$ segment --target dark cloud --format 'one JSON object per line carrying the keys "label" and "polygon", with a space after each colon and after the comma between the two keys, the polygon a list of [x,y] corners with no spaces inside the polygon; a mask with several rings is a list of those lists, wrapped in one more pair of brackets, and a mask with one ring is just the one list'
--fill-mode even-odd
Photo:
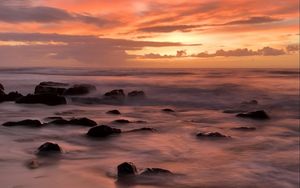
{"label": "dark cloud", "polygon": [[65,10],[57,8],[42,6],[33,7],[24,4],[20,4],[14,5],[0,2],[0,21],[10,23],[36,22],[39,23],[56,23],[64,21],[76,21],[85,23],[89,24],[93,24],[97,26],[106,26],[111,25],[117,23],[116,21],[112,21],[86,14],[71,13]]}
{"label": "dark cloud", "polygon": [[180,31],[185,32],[190,30],[191,29],[199,27],[198,25],[173,25],[167,26],[169,25],[165,25],[163,26],[159,26],[147,27],[139,28],[138,31],[147,32],[167,32]]}
{"label": "dark cloud", "polygon": [[283,19],[274,18],[266,16],[262,16],[258,17],[252,17],[245,19],[237,20],[225,23],[226,24],[221,24],[224,25],[236,25],[253,24],[260,24],[274,22],[280,21]]}
{"label": "dark cloud", "polygon": [[[41,66],[48,58],[48,61],[55,60],[74,60],[81,63],[112,66],[116,64],[121,65],[130,57],[126,52],[126,50],[138,50],[147,47],[183,46],[186,46],[180,43],[164,42],[160,42],[138,41],[118,39],[100,38],[96,36],[81,36],[67,35],[51,34],[29,33],[0,33],[0,41],[6,41],[24,42],[26,45],[12,46],[0,46],[0,53],[1,65],[12,65],[10,64],[18,65],[25,61],[29,62],[39,62]],[[44,44],[41,45],[35,42],[41,42]]]}

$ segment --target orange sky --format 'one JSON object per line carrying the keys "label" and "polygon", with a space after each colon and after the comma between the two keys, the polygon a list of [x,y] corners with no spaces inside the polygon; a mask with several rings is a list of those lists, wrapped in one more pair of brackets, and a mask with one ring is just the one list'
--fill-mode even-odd
{"label": "orange sky", "polygon": [[126,67],[130,66],[143,67],[278,67],[287,68],[299,66],[299,0],[276,1],[272,0],[179,0],[112,0],[108,1],[92,0],[3,0],[0,4],[0,50],[1,66],[81,66],[104,67]]}

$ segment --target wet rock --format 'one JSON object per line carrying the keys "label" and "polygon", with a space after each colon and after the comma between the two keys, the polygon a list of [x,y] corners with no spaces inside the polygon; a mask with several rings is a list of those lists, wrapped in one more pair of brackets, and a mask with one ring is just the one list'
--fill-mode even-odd
{"label": "wet rock", "polygon": [[96,126],[91,128],[87,133],[87,136],[92,137],[105,137],[115,134],[120,134],[121,132],[121,130],[120,129],[112,128],[108,126],[104,125],[99,125],[101,126]]}
{"label": "wet rock", "polygon": [[41,82],[40,84],[35,87],[35,91],[34,94],[46,94],[61,95],[65,92],[66,88],[68,85],[68,84],[56,82]]}
{"label": "wet rock", "polygon": [[136,129],[134,129],[127,132],[156,132],[157,130],[153,128],[145,127]]}
{"label": "wet rock", "polygon": [[15,92],[11,92],[6,95],[6,101],[15,101],[22,97],[23,97],[23,95],[17,92],[17,91]]}
{"label": "wet rock", "polygon": [[171,113],[176,112],[174,110],[167,108],[166,109],[162,109],[163,112]]}
{"label": "wet rock", "polygon": [[118,178],[122,178],[130,176],[134,176],[137,175],[137,169],[135,165],[133,163],[129,162],[125,162],[123,163],[119,165],[118,165],[117,169],[118,173]]}
{"label": "wet rock", "polygon": [[51,106],[60,105],[66,104],[67,103],[65,98],[62,96],[55,95],[51,94],[34,94],[36,95],[29,94],[29,95],[22,97],[17,100],[16,99],[16,103],[31,104],[43,104]]}
{"label": "wet rock", "polygon": [[104,94],[104,98],[106,99],[119,100],[123,100],[125,99],[125,95],[123,90],[121,89],[116,89],[118,90],[113,90]]}
{"label": "wet rock", "polygon": [[254,119],[259,120],[265,120],[270,119],[269,115],[263,110],[258,110],[260,111],[256,111],[245,113],[241,113],[236,115],[237,117],[246,118]]}
{"label": "wet rock", "polygon": [[124,119],[117,119],[119,120],[114,120],[113,123],[124,124],[132,123],[128,120]]}
{"label": "wet rock", "polygon": [[74,118],[70,120],[66,120],[62,118],[58,119],[57,119],[53,121],[49,122],[49,124],[64,125],[74,125],[89,126],[89,127],[97,125],[98,124],[94,121],[90,119],[86,118]]}
{"label": "wet rock", "polygon": [[201,132],[197,134],[197,137],[200,138],[210,138],[214,139],[221,138],[230,138],[230,136],[227,136],[222,134],[218,132]]}
{"label": "wet rock", "polygon": [[234,127],[236,128],[232,128],[232,130],[241,131],[255,131],[256,129],[256,127]]}
{"label": "wet rock", "polygon": [[121,114],[120,111],[116,110],[111,110],[106,112],[107,114],[120,115]]}
{"label": "wet rock", "polygon": [[61,148],[58,144],[49,142],[47,142],[43,144],[38,148],[38,150],[37,154],[40,155],[54,154],[58,153],[62,153],[62,149]]}
{"label": "wet rock", "polygon": [[143,91],[138,91],[134,90],[136,91],[132,91],[128,93],[128,98],[131,99],[142,99],[146,97],[145,92]]}
{"label": "wet rock", "polygon": [[8,122],[1,124],[4,126],[10,127],[15,126],[19,126],[34,127],[42,127],[43,125],[39,120],[35,120],[28,119],[24,120],[15,122]]}
{"label": "wet rock", "polygon": [[94,85],[88,84],[77,84],[67,89],[64,93],[64,95],[84,95],[96,90],[96,87]]}
{"label": "wet rock", "polygon": [[165,169],[157,168],[147,168],[139,175],[147,176],[151,176],[166,175],[172,175],[174,174],[170,171]]}

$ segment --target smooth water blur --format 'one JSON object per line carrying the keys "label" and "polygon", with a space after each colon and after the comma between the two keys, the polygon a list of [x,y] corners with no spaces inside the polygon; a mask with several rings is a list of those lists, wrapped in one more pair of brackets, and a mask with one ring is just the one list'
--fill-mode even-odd
{"label": "smooth water blur", "polygon": [[[116,182],[116,168],[119,163],[132,160],[139,168],[156,167],[168,169],[177,174],[173,177],[163,177],[155,179],[139,181],[129,187],[181,187],[197,188],[202,187],[260,187],[291,188],[298,187],[299,181],[299,76],[298,70],[224,69],[152,69],[92,70],[31,68],[33,69],[0,69],[0,82],[4,85],[7,92],[16,90],[24,94],[33,93],[35,85],[42,81],[54,81],[70,83],[89,83],[97,86],[97,91],[81,98],[84,102],[73,102],[68,98],[69,104],[64,106],[24,105],[7,102],[0,104],[0,123],[30,118],[48,122],[44,119],[49,116],[76,117],[87,117],[95,120],[100,124],[106,124],[126,131],[134,128],[149,127],[157,128],[158,132],[153,133],[133,132],[98,140],[92,140],[85,137],[88,128],[73,126],[64,127],[50,126],[39,129],[34,129],[23,127],[0,127],[0,183],[2,188],[53,187],[71,187],[75,188],[88,187],[110,188],[127,186]],[[92,99],[99,98],[106,92],[113,89],[123,89],[127,92],[134,90],[144,90],[148,96],[144,101],[132,102],[117,106],[100,104]],[[56,142],[64,148],[64,154],[58,159],[40,159],[41,167],[37,169],[27,169],[26,162],[37,157],[35,155],[36,148],[46,141]],[[268,121],[256,121],[236,118],[234,114],[225,114],[223,110],[266,110],[272,118]],[[217,131],[233,137],[229,140],[200,140],[195,136],[198,131]],[[132,123],[124,125],[112,124],[113,120],[122,118],[134,121],[141,120],[148,123]],[[255,126],[258,130],[249,132],[234,131],[230,129],[238,126]],[[106,111],[116,109],[121,110],[122,116],[107,115]],[[240,103],[256,99],[259,105],[244,105]],[[172,114],[160,112],[164,108],[173,108],[176,112]]]}

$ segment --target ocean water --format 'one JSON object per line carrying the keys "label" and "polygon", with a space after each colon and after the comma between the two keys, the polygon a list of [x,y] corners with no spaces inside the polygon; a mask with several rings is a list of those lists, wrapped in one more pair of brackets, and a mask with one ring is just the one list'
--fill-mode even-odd
{"label": "ocean water", "polygon": [[[0,69],[0,81],[4,86],[6,92],[18,91],[24,94],[33,93],[35,85],[43,81],[53,81],[71,83],[88,83],[97,86],[97,91],[85,96],[67,99],[68,105],[54,106],[19,104],[8,102],[0,103],[0,123],[28,119],[36,119],[47,123],[46,117],[59,116],[66,118],[79,117],[88,117],[102,124],[125,130],[151,126],[159,131],[151,133],[141,132],[126,133],[99,140],[88,139],[85,135],[89,128],[76,126],[47,126],[39,129],[22,127],[8,127],[0,126],[0,188],[47,188],[54,187],[61,188],[70,187],[77,188],[88,187],[111,188],[115,187],[156,188],[215,188],[219,187],[226,188],[263,188],[267,187],[280,188],[297,188],[299,183],[299,70],[255,69],[108,69],[86,69],[26,68],[22,69]],[[149,167],[165,168],[176,174],[170,177],[163,176],[146,179],[139,179],[129,185],[118,182],[116,177],[118,164],[126,161],[135,163],[139,170]],[[106,92],[113,89],[122,89],[126,92],[137,90],[144,90],[148,98],[140,101],[130,101],[117,105],[102,104],[98,99]],[[38,158],[35,154],[38,147],[46,141],[57,142],[65,151],[59,158]],[[234,113],[223,113],[224,110],[246,111],[265,110],[272,119],[265,121],[237,118]],[[195,136],[200,132],[216,131],[232,137],[226,140],[202,140]],[[117,119],[127,119],[133,121],[147,121],[145,123],[115,124],[111,122]],[[248,126],[256,127],[255,132],[235,131],[230,128]],[[32,159],[40,161],[40,168],[30,169],[25,165]],[[119,116],[106,114],[107,110],[118,109],[123,114]],[[166,108],[174,109],[176,113],[165,113],[160,110]],[[257,99],[258,105],[242,103]]]}

